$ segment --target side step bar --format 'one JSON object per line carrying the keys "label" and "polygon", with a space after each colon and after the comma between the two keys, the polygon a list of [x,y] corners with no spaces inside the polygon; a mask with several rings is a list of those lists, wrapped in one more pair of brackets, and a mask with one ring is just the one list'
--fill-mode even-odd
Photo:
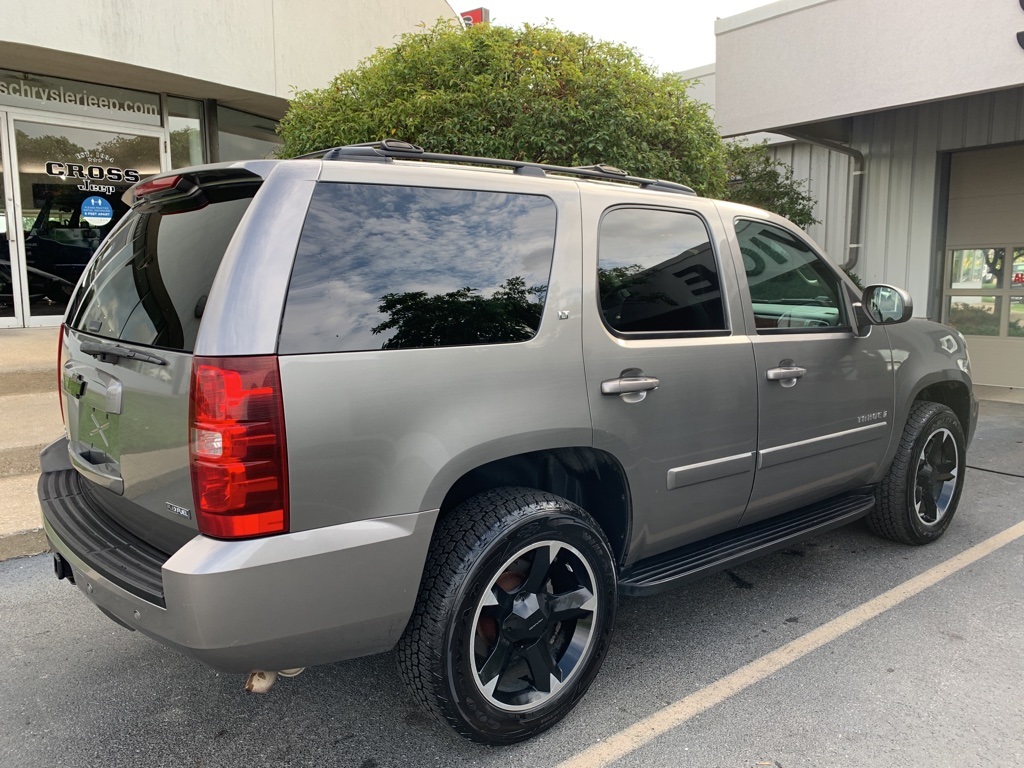
{"label": "side step bar", "polygon": [[817,534],[846,524],[866,515],[875,506],[873,493],[861,491],[820,502],[786,514],[731,531],[637,562],[622,574],[619,581],[619,594],[632,597],[652,595],[677,586],[689,580],[707,575],[786,547]]}

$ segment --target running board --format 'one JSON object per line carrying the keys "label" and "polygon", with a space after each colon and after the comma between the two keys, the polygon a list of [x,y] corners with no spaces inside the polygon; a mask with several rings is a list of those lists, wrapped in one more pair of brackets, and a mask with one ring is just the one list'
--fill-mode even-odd
{"label": "running board", "polygon": [[785,514],[722,534],[637,562],[623,573],[619,581],[619,594],[632,597],[652,595],[679,585],[687,581],[713,573],[786,547],[817,534],[846,524],[866,515],[874,507],[874,495],[862,491],[816,503]]}

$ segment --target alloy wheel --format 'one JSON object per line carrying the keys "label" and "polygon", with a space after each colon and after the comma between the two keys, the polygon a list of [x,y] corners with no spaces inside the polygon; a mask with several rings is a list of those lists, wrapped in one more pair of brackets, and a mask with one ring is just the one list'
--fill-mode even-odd
{"label": "alloy wheel", "polygon": [[948,428],[939,428],[930,434],[924,444],[918,459],[914,490],[914,501],[915,511],[920,521],[926,525],[934,525],[943,519],[949,509],[957,487],[959,466],[959,456],[956,441]]}
{"label": "alloy wheel", "polygon": [[533,709],[552,699],[582,669],[594,637],[596,613],[600,597],[592,567],[577,549],[562,542],[548,540],[534,543],[516,553],[499,569],[483,594],[476,609],[470,643],[474,682],[491,705],[506,711],[524,711]]}

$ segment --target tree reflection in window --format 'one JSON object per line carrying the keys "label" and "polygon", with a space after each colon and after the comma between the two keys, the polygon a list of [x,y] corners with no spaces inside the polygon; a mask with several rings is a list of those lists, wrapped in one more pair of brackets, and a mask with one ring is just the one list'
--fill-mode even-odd
{"label": "tree reflection in window", "polygon": [[539,329],[553,258],[556,224],[555,204],[546,196],[471,190],[326,182],[317,184],[302,231],[289,286],[279,345],[281,353],[340,352],[512,343],[531,340]]}
{"label": "tree reflection in window", "polygon": [[623,333],[647,334],[699,332],[725,332],[727,328],[716,257],[705,225],[697,215],[687,212],[624,207],[611,210],[602,219],[599,245],[598,288],[603,318],[610,329]]}
{"label": "tree reflection in window", "polygon": [[478,289],[469,287],[431,296],[423,291],[388,294],[382,297],[378,312],[388,315],[388,319],[372,328],[372,334],[392,332],[382,349],[453,346],[518,342],[531,339],[539,328],[546,291],[544,286],[527,287],[524,278],[516,276],[508,279],[488,298],[481,295]]}

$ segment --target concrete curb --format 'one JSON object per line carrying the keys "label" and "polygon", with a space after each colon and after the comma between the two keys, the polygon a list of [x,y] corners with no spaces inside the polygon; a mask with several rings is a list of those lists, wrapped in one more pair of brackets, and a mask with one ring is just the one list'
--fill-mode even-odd
{"label": "concrete curb", "polygon": [[36,555],[47,551],[49,547],[44,530],[40,529],[21,531],[8,535],[0,536],[0,562],[15,558]]}
{"label": "concrete curb", "polygon": [[[0,449],[0,479],[29,475],[38,475],[40,471],[39,454],[49,443]],[[0,535],[4,535],[3,527],[0,527]]]}
{"label": "concrete curb", "polygon": [[52,393],[57,391],[57,380],[55,366],[50,368],[37,370],[5,371],[0,372],[0,394],[13,393],[19,394],[42,393]]}

